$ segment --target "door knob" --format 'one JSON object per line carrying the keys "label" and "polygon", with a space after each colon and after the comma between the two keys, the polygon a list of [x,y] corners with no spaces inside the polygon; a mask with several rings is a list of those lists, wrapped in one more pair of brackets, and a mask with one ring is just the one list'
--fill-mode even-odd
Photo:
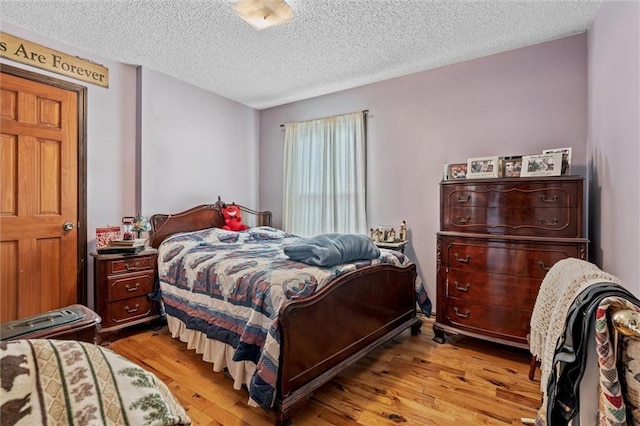
{"label": "door knob", "polygon": [[69,222],[65,222],[63,225],[63,230],[66,231],[70,231],[74,229],[74,227],[73,223]]}

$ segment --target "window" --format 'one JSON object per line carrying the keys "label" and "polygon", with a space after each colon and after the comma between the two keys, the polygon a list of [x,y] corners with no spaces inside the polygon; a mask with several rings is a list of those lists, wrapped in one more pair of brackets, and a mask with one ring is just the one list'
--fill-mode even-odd
{"label": "window", "polygon": [[283,227],[285,231],[302,236],[312,236],[324,233],[367,233],[366,214],[365,210],[366,174],[365,111],[295,123],[285,124]]}

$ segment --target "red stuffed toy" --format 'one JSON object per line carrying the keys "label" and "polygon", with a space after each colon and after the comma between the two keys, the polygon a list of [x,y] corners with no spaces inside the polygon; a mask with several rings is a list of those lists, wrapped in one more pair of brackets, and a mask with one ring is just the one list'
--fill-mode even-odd
{"label": "red stuffed toy", "polygon": [[248,226],[243,223],[242,222],[241,212],[239,207],[234,204],[230,205],[226,205],[222,209],[222,213],[224,218],[225,224],[222,228],[226,230],[236,231],[240,231],[248,229]]}

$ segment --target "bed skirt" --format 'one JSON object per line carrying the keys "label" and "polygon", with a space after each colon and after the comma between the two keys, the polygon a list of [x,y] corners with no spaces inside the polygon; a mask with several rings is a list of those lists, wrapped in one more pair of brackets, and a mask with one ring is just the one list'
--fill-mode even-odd
{"label": "bed skirt", "polygon": [[[250,385],[251,379],[256,369],[255,363],[248,361],[233,361],[235,349],[231,346],[222,342],[207,338],[206,334],[196,330],[188,329],[183,321],[177,318],[168,315],[166,316],[168,328],[172,336],[187,344],[187,349],[194,350],[197,354],[201,354],[204,361],[213,364],[213,371],[218,372],[222,372],[226,369],[233,381],[233,389],[240,390],[244,384],[248,388]],[[260,407],[250,396],[247,404],[253,407]]]}

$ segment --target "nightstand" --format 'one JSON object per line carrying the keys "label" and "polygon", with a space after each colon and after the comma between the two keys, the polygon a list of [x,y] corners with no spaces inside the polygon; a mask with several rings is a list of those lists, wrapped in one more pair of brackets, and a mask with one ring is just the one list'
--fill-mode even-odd
{"label": "nightstand", "polygon": [[102,255],[104,254],[90,253],[94,260],[94,284],[95,310],[102,319],[102,329],[100,333],[101,344],[108,344],[110,336],[121,329],[146,322],[150,322],[159,318],[159,304],[150,298],[150,294],[153,292],[157,265],[157,250],[149,248],[141,252],[131,255],[115,254]]}

